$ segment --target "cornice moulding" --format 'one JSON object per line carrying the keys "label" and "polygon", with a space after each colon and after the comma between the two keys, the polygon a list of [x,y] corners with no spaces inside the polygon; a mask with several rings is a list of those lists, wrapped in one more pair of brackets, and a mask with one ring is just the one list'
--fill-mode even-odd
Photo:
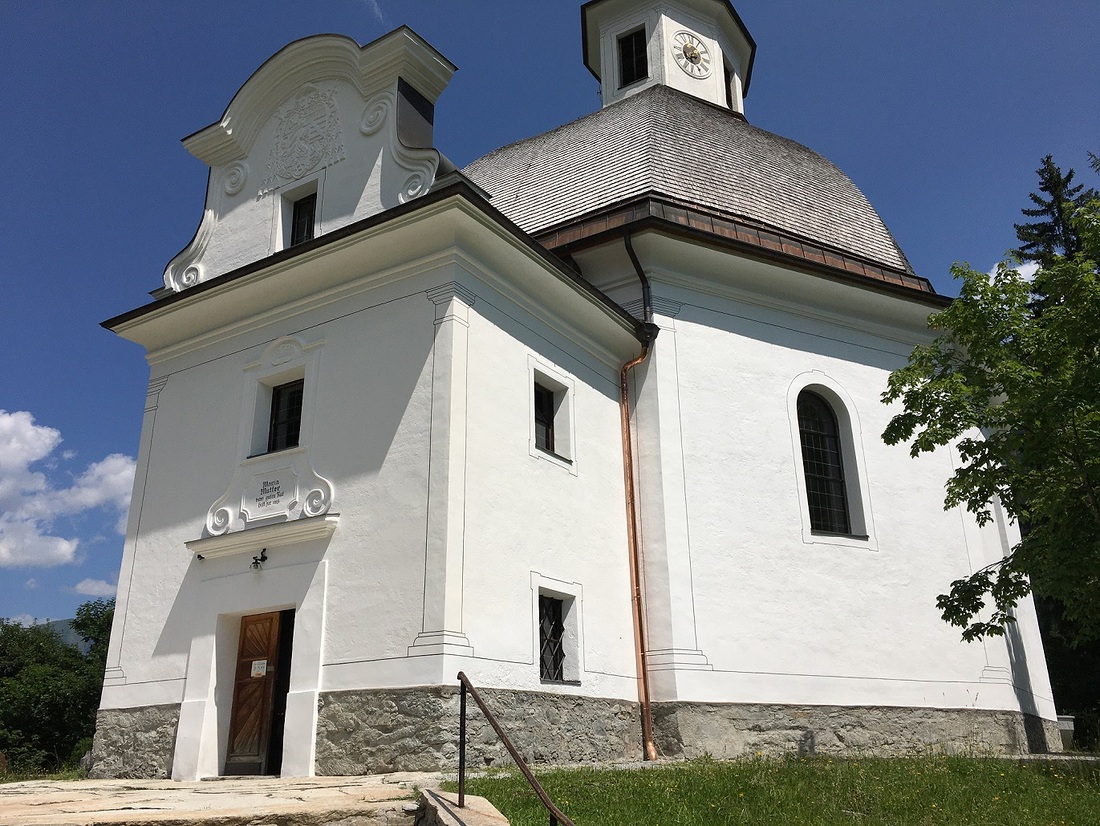
{"label": "cornice moulding", "polygon": [[[553,300],[518,302],[527,309],[538,310],[537,317],[559,319],[580,334],[578,313],[603,329],[603,333],[587,332],[582,336],[602,342],[594,348],[606,354],[637,348],[636,321],[598,293],[555,267],[551,256],[522,241],[494,215],[459,193],[430,202],[417,201],[409,211],[341,234],[325,235],[316,246],[227,275],[170,297],[162,306],[150,305],[146,311],[110,326],[115,332],[146,347],[149,363],[158,363],[255,324],[256,320],[332,301],[326,296],[366,291],[383,280],[392,281],[421,272],[424,260],[443,261],[460,259],[468,266],[480,258],[477,273],[496,270],[524,275],[506,294],[533,291]],[[422,253],[414,262],[399,260],[413,247]],[[524,276],[534,267],[554,278]],[[418,244],[409,245],[402,235],[415,232]],[[504,277],[485,275],[492,283]],[[379,260],[383,251],[394,260]],[[378,268],[364,272],[365,265]]]}
{"label": "cornice moulding", "polygon": [[[850,330],[857,333],[895,342],[906,348],[906,353],[913,347],[927,343],[931,335],[923,334],[927,329],[926,319],[930,311],[925,312],[912,320],[914,324],[909,329],[873,321],[866,317],[855,320],[849,315],[822,308],[815,308],[796,302],[766,295],[719,282],[714,279],[689,275],[661,268],[653,271],[650,276],[656,281],[701,296],[707,296],[736,303],[780,312]],[[725,313],[720,308],[687,300],[679,301],[683,306],[694,306],[704,310]],[[906,310],[913,305],[905,304]]]}
{"label": "cornice moulding", "polygon": [[339,519],[339,514],[328,514],[323,516],[302,518],[281,523],[237,531],[220,536],[206,537],[186,542],[188,550],[204,559],[210,559],[253,551],[262,548],[272,548],[328,538],[335,532]]}

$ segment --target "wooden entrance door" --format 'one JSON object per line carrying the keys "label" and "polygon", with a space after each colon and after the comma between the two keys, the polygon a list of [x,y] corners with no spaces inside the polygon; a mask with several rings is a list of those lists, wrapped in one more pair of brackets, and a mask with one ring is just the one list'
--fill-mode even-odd
{"label": "wooden entrance door", "polygon": [[242,617],[236,662],[234,690],[226,761],[224,775],[278,774],[281,768],[283,721],[289,684],[290,651],[293,623],[293,611],[281,611]]}

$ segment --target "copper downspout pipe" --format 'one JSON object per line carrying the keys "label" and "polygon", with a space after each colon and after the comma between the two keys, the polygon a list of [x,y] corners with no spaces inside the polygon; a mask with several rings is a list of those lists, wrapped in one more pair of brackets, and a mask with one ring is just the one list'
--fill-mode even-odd
{"label": "copper downspout pipe", "polygon": [[[641,712],[644,756],[646,760],[654,761],[658,758],[653,736],[652,713],[648,672],[646,664],[645,614],[641,583],[641,563],[630,419],[629,371],[646,360],[660,329],[654,324],[650,283],[633,248],[630,230],[622,233],[626,250],[641,284],[643,304],[644,338],[642,351],[638,356],[623,365],[620,372],[620,420],[628,536],[628,549],[638,693]],[[579,267],[570,258],[570,265],[579,272]]]}
{"label": "copper downspout pipe", "polygon": [[645,619],[644,602],[641,587],[641,564],[637,509],[630,424],[629,371],[647,358],[659,329],[653,322],[653,316],[650,283],[633,248],[630,232],[623,235],[626,250],[641,284],[643,301],[643,317],[646,329],[646,340],[639,356],[623,365],[620,374],[620,412],[628,536],[628,545],[639,700],[642,720],[643,747],[646,760],[653,761],[658,758],[654,741],[649,680],[646,659]]}
{"label": "copper downspout pipe", "polygon": [[647,358],[650,348],[650,342],[646,342],[639,356],[623,365],[620,374],[620,413],[627,520],[629,561],[639,702],[641,709],[643,742],[645,759],[652,761],[658,759],[654,739],[648,674],[645,659],[644,607],[641,590],[641,573],[637,521],[637,510],[631,442],[628,372]]}

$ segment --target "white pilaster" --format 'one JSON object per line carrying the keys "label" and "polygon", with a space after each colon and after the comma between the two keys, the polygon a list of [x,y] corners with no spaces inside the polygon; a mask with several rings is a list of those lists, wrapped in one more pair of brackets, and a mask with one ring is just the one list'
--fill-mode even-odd
{"label": "white pilaster", "polygon": [[698,646],[692,576],[691,544],[681,429],[675,315],[680,307],[673,302],[660,301],[654,321],[662,328],[653,349],[637,403],[639,455],[638,467],[647,626],[647,664],[652,676],[656,700],[676,700],[675,673],[682,670],[712,670],[712,666]]}
{"label": "white pilaster", "polygon": [[118,581],[113,625],[110,639],[104,679],[104,687],[126,684],[126,676],[121,664],[121,655],[128,614],[127,607],[133,575],[136,548],[140,524],[142,504],[149,466],[152,440],[159,395],[168,382],[168,376],[151,380],[148,387],[140,439],[138,465],[131,496],[123,558]]}
{"label": "white pilaster", "polygon": [[467,369],[469,310],[475,299],[473,293],[452,282],[429,290],[426,295],[436,308],[432,371],[432,388],[423,617],[422,630],[408,650],[409,655],[451,654],[472,655],[473,649],[462,629],[462,620],[467,402]]}

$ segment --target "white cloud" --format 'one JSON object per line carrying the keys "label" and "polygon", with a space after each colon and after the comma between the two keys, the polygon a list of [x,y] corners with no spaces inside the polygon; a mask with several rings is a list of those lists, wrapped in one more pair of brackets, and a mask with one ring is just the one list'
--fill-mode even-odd
{"label": "white cloud", "polygon": [[24,583],[24,588],[28,590],[33,590],[37,589],[39,585],[36,579],[30,578]]}
{"label": "white cloud", "polygon": [[72,513],[106,505],[122,511],[128,507],[134,475],[134,461],[129,457],[119,454],[112,454],[99,462],[93,463],[76,479],[71,487],[53,492],[48,498],[52,509]]}
{"label": "white cloud", "polygon": [[385,24],[385,19],[378,0],[364,0],[370,10],[376,17],[380,23]]}
{"label": "white cloud", "polygon": [[1016,268],[1025,279],[1029,281],[1033,280],[1039,269],[1039,264],[1035,262],[1028,262],[1017,265]]}
{"label": "white cloud", "polygon": [[38,624],[38,622],[36,618],[29,614],[20,614],[10,618],[9,621],[24,627],[29,627]]}
{"label": "white cloud", "polygon": [[72,562],[79,544],[78,539],[68,539],[49,535],[50,523],[30,517],[21,512],[13,512],[0,515],[0,567],[24,567],[35,566],[52,567]]}
{"label": "white cloud", "polygon": [[73,590],[77,593],[90,596],[99,597],[112,597],[116,595],[117,586],[109,583],[103,580],[89,579],[85,579],[74,585]]}
{"label": "white cloud", "polygon": [[21,411],[9,414],[0,409],[0,508],[7,511],[17,504],[25,494],[45,490],[47,483],[44,475],[30,470],[30,465],[48,456],[61,441],[60,433],[52,428],[35,425],[33,417],[29,413]]}
{"label": "white cloud", "polygon": [[[1016,269],[1026,281],[1032,281],[1039,269],[1039,263],[1029,261],[1021,263],[1006,262],[1010,269]],[[988,274],[991,278],[997,274],[1000,264],[998,264],[991,269]]]}
{"label": "white cloud", "polygon": [[97,509],[119,513],[116,529],[123,533],[135,464],[129,456],[114,454],[91,464],[66,487],[57,486],[33,466],[48,459],[62,441],[60,433],[52,428],[35,424],[33,416],[25,411],[10,413],[0,409],[0,567],[56,566],[72,562],[79,546],[79,539],[55,535],[53,522],[60,517],[71,517]]}

